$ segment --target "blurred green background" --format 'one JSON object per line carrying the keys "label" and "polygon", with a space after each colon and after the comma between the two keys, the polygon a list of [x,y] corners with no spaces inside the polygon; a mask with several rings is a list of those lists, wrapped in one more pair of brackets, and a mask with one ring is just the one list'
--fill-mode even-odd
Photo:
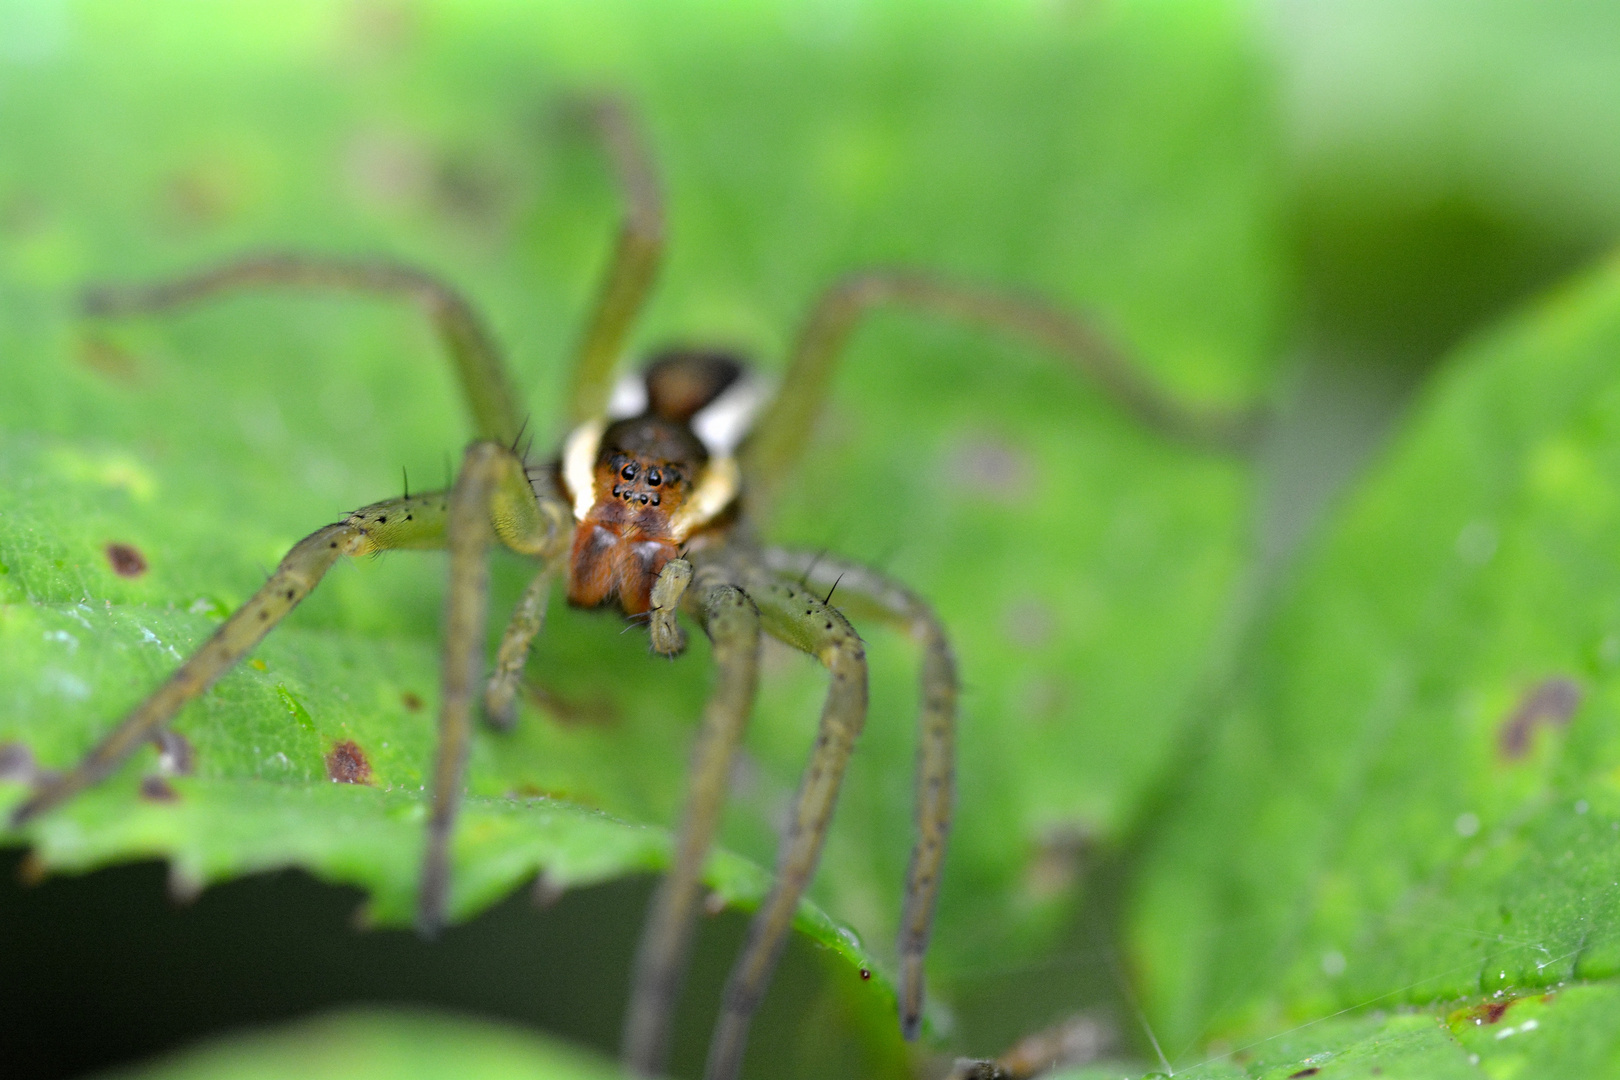
{"label": "blurred green background", "polygon": [[[298,536],[360,504],[437,482],[466,429],[434,343],[413,311],[352,297],[254,296],[122,325],[87,325],[73,307],[82,284],[170,275],[246,249],[392,255],[433,269],[472,296],[506,347],[543,443],[558,439],[566,360],[611,241],[618,205],[601,155],[559,106],[571,94],[611,89],[636,104],[666,180],[671,254],[635,344],[725,344],[777,368],[816,291],[850,269],[896,264],[1009,286],[1085,314],[1184,398],[1273,409],[1259,452],[1242,459],[1189,450],[1133,424],[1058,362],[992,335],[891,313],[862,328],[770,539],[879,564],[934,601],[955,635],[964,681],[957,827],[929,965],[934,1002],[920,1048],[900,1044],[888,984],[909,830],[914,654],[906,641],[872,628],[873,711],[811,899],[751,1043],[751,1076],[938,1075],[955,1055],[996,1056],[1025,1034],[1081,1015],[1100,1034],[1101,1076],[1173,1067],[1207,1075],[1595,1075],[1619,1065],[1620,608],[1611,538],[1620,534],[1620,279],[1598,261],[1620,224],[1620,16],[1602,4],[1075,2],[922,4],[4,3],[0,23],[0,741],[62,766],[217,624]],[[442,560],[405,555],[340,569],[283,629],[176,724],[198,755],[170,801],[138,796],[156,755],[13,841],[0,907],[0,1055],[21,1076],[69,1076],[126,1064],[212,1036],[346,1006],[379,1006],[154,1067],[159,1074],[590,1075],[612,1070],[533,1035],[613,1054],[633,941],[682,787],[681,765],[709,679],[704,648],[665,666],[611,618],[556,606],[531,670],[584,712],[527,710],[514,736],[480,736],[457,860],[457,928],[433,945],[407,932],[431,721]],[[809,741],[823,676],[805,659],[774,649],[710,883],[727,910],[706,921],[680,1018],[674,1072],[697,1074],[722,983]],[[329,784],[323,757],[340,741],[364,748],[370,785]],[[525,567],[496,566],[496,611],[516,599]],[[120,577],[105,551],[134,545],[150,568]],[[540,870],[562,899],[537,907],[523,887]]]}

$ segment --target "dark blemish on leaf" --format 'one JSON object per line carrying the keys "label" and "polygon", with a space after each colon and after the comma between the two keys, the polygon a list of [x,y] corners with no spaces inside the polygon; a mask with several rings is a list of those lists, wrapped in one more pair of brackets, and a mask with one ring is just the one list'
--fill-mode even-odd
{"label": "dark blemish on leaf", "polygon": [[412,712],[420,711],[423,707],[423,699],[417,694],[410,691],[405,691],[401,696],[402,703],[406,709]]}
{"label": "dark blemish on leaf", "polygon": [[864,981],[871,979],[871,971],[863,966],[859,971],[860,978]]}
{"label": "dark blemish on leaf", "polygon": [[1321,1070],[1317,1067],[1313,1066],[1295,1072],[1290,1075],[1289,1080],[1295,1080],[1295,1078],[1306,1077],[1317,1075]]}
{"label": "dark blemish on leaf", "polygon": [[1476,1025],[1492,1025],[1499,1022],[1514,1002],[1508,999],[1507,1001],[1491,1001],[1483,1002],[1469,1011],[1465,1016]]}
{"label": "dark blemish on leaf", "polygon": [[356,784],[366,784],[370,782],[371,772],[369,762],[360,747],[350,739],[336,742],[324,758],[328,774],[332,782]]}
{"label": "dark blemish on leaf", "polygon": [[195,751],[187,739],[179,733],[171,730],[158,733],[153,740],[159,751],[159,767],[164,775],[189,775],[193,772],[195,761]]}
{"label": "dark blemish on leaf", "polygon": [[147,801],[164,803],[175,802],[181,797],[165,777],[155,775],[144,777],[141,782],[139,792],[142,799]]}
{"label": "dark blemish on leaf", "polygon": [[1544,678],[1523,695],[1517,706],[1498,727],[1498,751],[1503,760],[1519,760],[1528,754],[1536,727],[1546,725],[1566,727],[1581,702],[1582,692],[1580,685],[1571,677],[1559,675]]}
{"label": "dark blemish on leaf", "polygon": [[109,543],[104,550],[112,570],[118,575],[125,578],[138,578],[148,570],[148,563],[140,551],[131,545],[119,543]]}
{"label": "dark blemish on leaf", "polygon": [[113,381],[127,386],[137,384],[140,380],[140,369],[129,352],[99,336],[90,335],[80,340],[76,358],[86,368]]}
{"label": "dark blemish on leaf", "polygon": [[33,783],[36,773],[36,762],[31,750],[27,745],[17,742],[0,743],[0,781]]}

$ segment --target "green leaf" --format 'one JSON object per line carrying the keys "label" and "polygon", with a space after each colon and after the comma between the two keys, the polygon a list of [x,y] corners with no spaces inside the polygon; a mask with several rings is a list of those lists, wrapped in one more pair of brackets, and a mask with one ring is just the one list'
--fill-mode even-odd
{"label": "green leaf", "polygon": [[147,1066],[106,1075],[138,1080],[255,1080],[296,1076],[312,1080],[506,1080],[607,1080],[625,1075],[606,1061],[555,1040],[495,1023],[423,1013],[378,1010],[340,1013],[287,1025],[266,1032],[232,1036],[185,1051]]}
{"label": "green leaf", "polygon": [[[392,254],[426,265],[467,290],[509,347],[543,444],[559,437],[558,388],[613,229],[616,204],[597,151],[549,117],[566,90],[616,85],[640,104],[668,182],[671,254],[639,344],[689,340],[739,345],[776,368],[816,291],[861,265],[900,263],[1041,293],[1095,318],[1157,377],[1191,398],[1241,404],[1263,393],[1288,288],[1275,233],[1270,89],[1242,5],[1210,2],[1072,13],[1055,6],[853,9],[722,7],[701,19],[644,4],[421,6],[415,27],[371,33],[324,6],[84,8],[34,63],[0,68],[4,220],[0,469],[1,739],[25,742],[45,766],[68,764],[254,589],[288,546],[319,524],[395,491],[401,465],[418,489],[435,485],[466,432],[447,375],[415,313],[350,297],[242,298],[131,325],[84,327],[70,308],[83,282],[168,275],[250,247]],[[1144,433],[1052,359],[977,332],[885,315],[858,336],[796,493],[767,537],[881,564],[935,603],[955,634],[964,682],[958,826],[934,942],[933,973],[943,989],[1042,954],[1062,928],[1088,843],[1118,839],[1173,747],[1178,722],[1223,658],[1251,507],[1248,468]],[[163,854],[196,883],[286,863],[371,890],[377,919],[403,918],[413,886],[423,774],[431,743],[442,559],[405,554],[338,570],[254,656],[176,723],[196,751],[197,777],[170,781],[177,800],[142,803],[135,790],[152,757],[29,833],[47,869]],[[477,736],[470,809],[456,849],[455,909],[465,917],[542,866],[566,885],[657,868],[672,821],[709,673],[702,641],[678,664],[655,663],[616,619],[555,606],[531,670],[563,697],[595,706],[563,718],[529,712],[511,737]],[[897,921],[910,827],[915,658],[906,640],[872,629],[873,713],[812,895],[886,958]],[[724,839],[711,879],[728,899],[747,901],[809,747],[824,677],[809,660],[774,650]],[[334,787],[324,759],[345,742],[365,754],[369,784]],[[809,908],[800,925],[865,967],[871,955]],[[510,559],[496,567],[495,611],[511,605],[526,569]],[[105,553],[112,543],[136,548],[149,570],[120,578]]]}
{"label": "green leaf", "polygon": [[1239,1039],[1345,1008],[1523,993],[1620,972],[1620,559],[1620,371],[1620,272],[1611,262],[1460,354],[1308,563],[1254,646],[1252,665],[1148,848],[1131,927],[1160,1037],[1174,1052],[1217,1036]]}

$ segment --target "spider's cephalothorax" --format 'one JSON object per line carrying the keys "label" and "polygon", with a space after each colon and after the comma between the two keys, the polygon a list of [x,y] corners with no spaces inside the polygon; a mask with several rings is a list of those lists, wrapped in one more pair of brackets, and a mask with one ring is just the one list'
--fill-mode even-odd
{"label": "spider's cephalothorax", "polygon": [[[833,556],[762,546],[733,525],[746,478],[749,515],[764,517],[805,447],[845,343],[860,316],[877,305],[900,304],[992,327],[1062,354],[1126,411],[1180,441],[1232,450],[1253,442],[1255,414],[1190,408],[1165,393],[1083,322],[1029,298],[900,272],[859,273],[834,284],[817,301],[756,431],[749,428],[765,397],[761,383],[729,355],[695,350],[670,351],[613,390],[614,369],[662,257],[663,209],[652,164],[623,109],[609,99],[589,108],[630,201],[616,251],[574,364],[567,435],[557,467],[532,469],[516,451],[523,428],[517,396],[498,349],[467,299],[423,270],[390,262],[273,255],[242,259],[190,278],[90,294],[93,315],[144,314],[253,285],[333,288],[410,298],[434,322],[452,359],[476,434],[451,489],[375,502],[311,534],[291,549],[264,585],[70,770],[40,774],[35,791],[9,813],[16,828],[110,776],[291,612],[340,558],[413,548],[449,549],[437,749],[418,898],[418,923],[430,934],[445,921],[450,899],[450,856],[477,701],[495,728],[511,726],[530,650],[559,572],[577,606],[617,602],[629,616],[645,615],[653,652],[674,657],[685,645],[682,617],[704,630],[717,675],[693,752],[687,798],[668,871],[650,909],[636,963],[623,1043],[626,1064],[638,1075],[662,1073],[681,976],[701,903],[703,871],[754,696],[763,634],[814,656],[828,671],[828,688],[811,757],[788,814],[771,889],[761,902],[727,988],[708,1061],[709,1080],[734,1080],[749,1028],[820,855],[845,769],[867,715],[867,669],[863,641],[831,599],[833,589],[918,644],[920,653],[915,835],[896,952],[899,1013],[904,1034],[915,1038],[923,1012],[923,969],[954,800],[955,661],[941,622],[924,600],[881,572]],[[491,669],[485,654],[488,549],[495,541],[536,563],[536,572],[515,608]]]}
{"label": "spider's cephalothorax", "polygon": [[661,571],[697,535],[717,530],[740,493],[739,473],[732,452],[763,398],[759,384],[735,358],[719,353],[682,349],[661,354],[638,378],[622,381],[610,405],[609,419],[582,423],[567,439],[561,469],[562,486],[573,505],[577,526],[570,555],[567,590],[570,603],[591,608],[616,598],[628,616],[648,612],[653,586]]}

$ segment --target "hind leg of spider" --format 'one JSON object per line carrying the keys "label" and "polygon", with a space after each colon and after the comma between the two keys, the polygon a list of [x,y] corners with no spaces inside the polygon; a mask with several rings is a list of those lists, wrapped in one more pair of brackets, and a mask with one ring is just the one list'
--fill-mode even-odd
{"label": "hind leg of spider", "polygon": [[899,1010],[903,1036],[913,1040],[919,1031],[924,995],[924,958],[928,944],[941,877],[954,800],[955,723],[958,688],[955,659],[943,626],[928,604],[904,586],[868,567],[822,555],[767,548],[761,555],[769,569],[817,590],[837,591],[845,609],[882,620],[909,634],[922,648],[915,804],[916,839],[908,872],[898,945],[900,968]]}
{"label": "hind leg of spider", "polygon": [[378,503],[355,512],[343,521],[318,530],[291,548],[266,583],[148,698],[138,705],[73,768],[45,784],[12,812],[12,825],[19,825],[106,778],[141,745],[156,736],[184,705],[201,694],[262,640],[316,585],[340,556],[369,554],[392,549],[442,546],[447,507],[446,493],[437,492]]}
{"label": "hind leg of spider", "polygon": [[[692,607],[712,642],[717,679],[692,753],[687,796],[670,869],[653,895],[633,969],[631,996],[626,1017],[622,1055],[626,1068],[640,1077],[661,1074],[665,1069],[672,1016],[688,958],[698,907],[702,872],[723,805],[731,764],[751,710],[757,686],[760,616],[751,600],[741,590],[713,573],[700,573],[694,592],[698,599]],[[673,617],[672,607],[655,586],[655,628],[659,610]],[[659,585],[671,582],[667,566]],[[675,643],[665,636],[666,649]]]}
{"label": "hind leg of spider", "polygon": [[1200,448],[1224,452],[1245,452],[1253,446],[1266,418],[1259,407],[1226,408],[1185,401],[1158,382],[1123,350],[1087,321],[1044,300],[986,286],[954,282],[915,272],[877,270],[853,274],[834,283],[818,297],[796,340],[779,392],[744,451],[744,467],[748,477],[751,512],[763,517],[774,496],[779,494],[808,441],[840,358],[861,320],[879,307],[896,306],[951,320],[983,326],[1009,337],[1030,342],[1064,359],[1088,382],[1131,417],[1174,440]]}
{"label": "hind leg of spider", "polygon": [[705,1075],[708,1080],[734,1080],[741,1068],[748,1029],[786,943],[794,913],[816,867],[849,758],[865,722],[868,690],[864,644],[842,614],[805,588],[779,578],[762,567],[744,564],[736,568],[744,588],[758,609],[763,630],[818,659],[828,669],[830,680],[814,746],[792,806],[776,862],[774,884],[751,922],[743,949],[731,972],[710,1046]]}

